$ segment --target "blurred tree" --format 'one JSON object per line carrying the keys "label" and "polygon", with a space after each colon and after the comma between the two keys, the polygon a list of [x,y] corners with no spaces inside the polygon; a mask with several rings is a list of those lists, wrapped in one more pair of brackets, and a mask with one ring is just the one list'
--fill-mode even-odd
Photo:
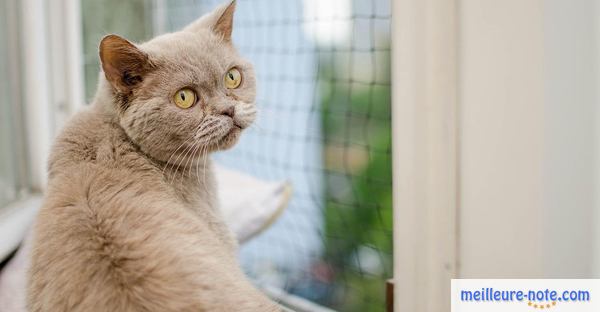
{"label": "blurred tree", "polygon": [[[324,149],[326,190],[326,231],[325,260],[333,270],[333,285],[336,295],[325,298],[323,303],[341,311],[382,311],[385,305],[385,281],[392,276],[392,189],[391,136],[391,110],[390,85],[372,82],[366,84],[349,81],[340,81],[338,70],[333,62],[323,61],[320,80],[323,97],[321,101],[323,112]],[[384,62],[389,65],[389,56],[385,56]]]}

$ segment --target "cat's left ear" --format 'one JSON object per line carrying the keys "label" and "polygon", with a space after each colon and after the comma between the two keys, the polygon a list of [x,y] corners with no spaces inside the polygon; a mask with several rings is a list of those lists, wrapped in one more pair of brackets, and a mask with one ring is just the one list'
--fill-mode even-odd
{"label": "cat's left ear", "polygon": [[142,81],[144,77],[152,68],[149,58],[147,54],[125,39],[116,35],[108,35],[101,40],[99,51],[100,60],[106,78],[117,91],[121,93],[127,94]]}
{"label": "cat's left ear", "polygon": [[209,29],[219,36],[220,36],[227,42],[231,42],[231,38],[233,26],[233,20],[236,4],[236,0],[233,0],[218,7],[211,12],[203,16],[185,28],[184,30],[195,32],[204,29]]}

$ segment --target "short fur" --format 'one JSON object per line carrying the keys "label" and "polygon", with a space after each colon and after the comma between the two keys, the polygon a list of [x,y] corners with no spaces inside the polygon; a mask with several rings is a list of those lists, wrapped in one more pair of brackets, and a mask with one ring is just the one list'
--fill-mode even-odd
{"label": "short fur", "polygon": [[[242,272],[236,259],[236,244],[220,217],[215,197],[215,183],[207,153],[234,145],[242,130],[250,125],[255,117],[255,84],[252,66],[238,55],[231,42],[231,27],[235,2],[218,8],[181,31],[161,36],[138,46],[114,35],[106,36],[99,46],[103,69],[96,96],[90,108],[76,115],[57,138],[49,160],[49,181],[45,201],[36,222],[32,261],[28,283],[28,309],[33,311],[279,311],[279,307],[254,288]],[[198,93],[198,103],[189,109],[178,108],[173,102],[173,95],[184,86]],[[241,87],[231,90],[223,87],[223,76],[233,66],[244,74]]]}

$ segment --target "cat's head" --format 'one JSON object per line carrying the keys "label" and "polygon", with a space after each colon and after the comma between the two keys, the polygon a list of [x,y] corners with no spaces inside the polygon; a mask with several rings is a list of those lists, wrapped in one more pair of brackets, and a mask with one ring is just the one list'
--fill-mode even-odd
{"label": "cat's head", "polygon": [[237,142],[241,132],[254,121],[256,113],[255,104],[255,78],[252,65],[239,56],[231,40],[235,1],[217,8],[180,31],[160,36],[138,46],[116,35],[110,35],[103,38],[100,44],[100,55],[102,66],[118,120],[127,134],[144,152],[157,159],[174,163],[182,163],[212,151],[229,148]]}

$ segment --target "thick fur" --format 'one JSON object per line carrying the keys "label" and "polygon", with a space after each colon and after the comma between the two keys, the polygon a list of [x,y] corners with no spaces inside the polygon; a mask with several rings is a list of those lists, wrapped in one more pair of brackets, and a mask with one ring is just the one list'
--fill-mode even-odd
{"label": "thick fur", "polygon": [[[231,23],[235,3],[218,8],[182,31],[161,36],[137,46],[115,36],[106,37],[101,46],[103,68],[97,94],[90,108],[76,115],[57,138],[49,162],[49,183],[45,201],[36,222],[31,268],[28,283],[28,307],[30,311],[278,311],[279,307],[254,288],[242,272],[236,259],[236,244],[220,217],[215,197],[215,183],[207,153],[232,146],[237,140],[242,130],[250,125],[255,117],[255,92],[253,67],[238,56],[231,42]],[[189,109],[181,109],[173,104],[173,95],[183,87],[193,88],[199,96],[198,103]],[[238,89],[230,90],[223,87],[223,76],[233,66],[243,73],[243,83]]]}

